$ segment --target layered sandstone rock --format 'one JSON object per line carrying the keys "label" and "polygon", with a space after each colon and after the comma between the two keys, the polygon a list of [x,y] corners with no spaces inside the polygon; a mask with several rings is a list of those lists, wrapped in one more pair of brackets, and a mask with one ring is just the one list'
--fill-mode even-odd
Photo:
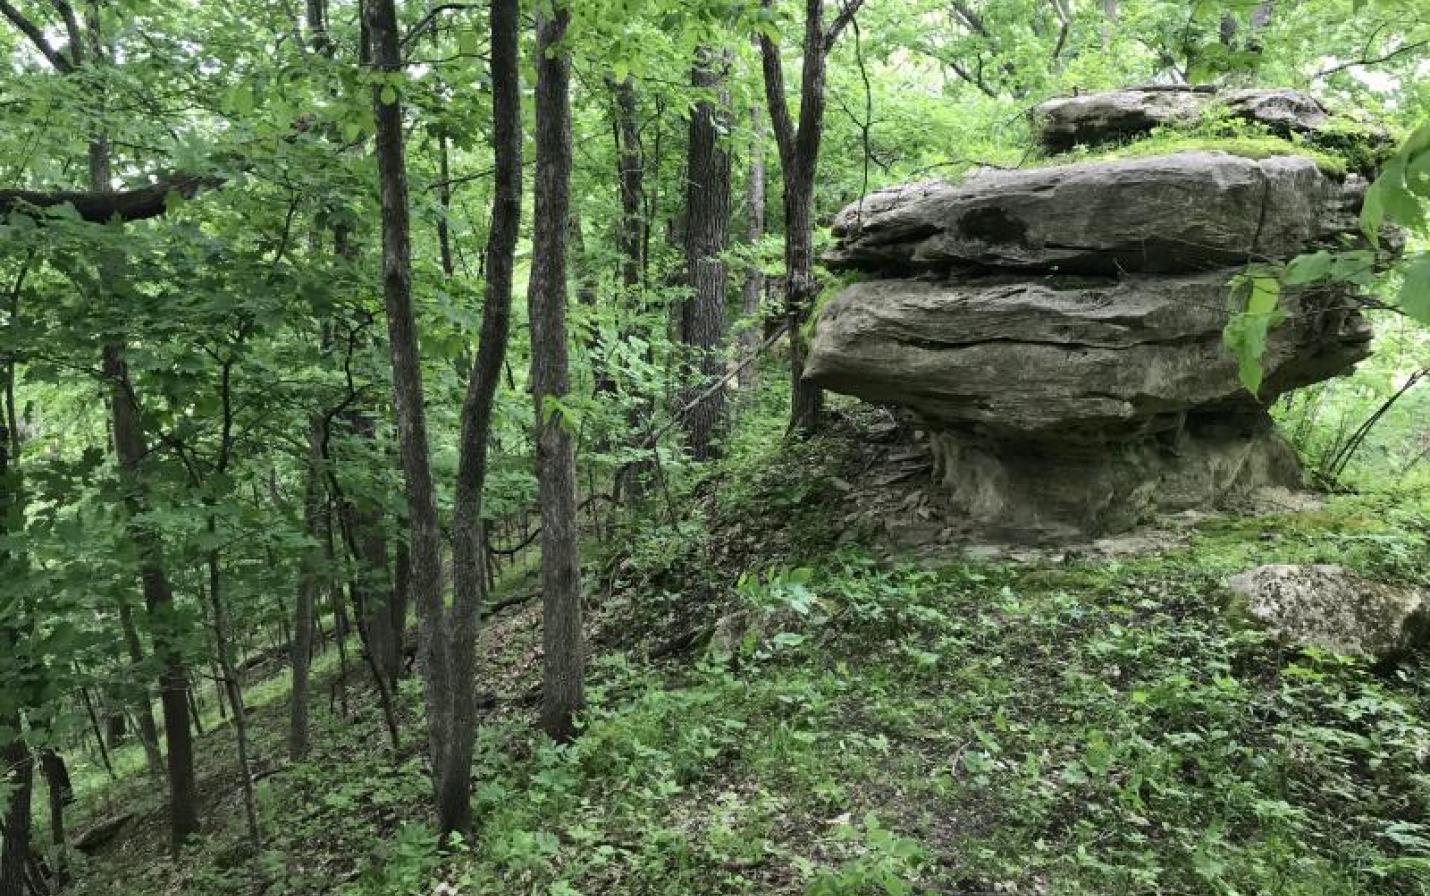
{"label": "layered sandstone rock", "polygon": [[[930,430],[940,494],[972,522],[1013,534],[1102,533],[1125,529],[1160,512],[1211,507],[1265,486],[1295,487],[1300,481],[1296,459],[1275,434],[1264,406],[1281,393],[1346,372],[1369,351],[1370,331],[1349,288],[1338,284],[1284,289],[1280,301],[1286,320],[1271,333],[1260,394],[1249,395],[1223,342],[1231,280],[1248,262],[1289,259],[1303,252],[1355,239],[1363,179],[1326,175],[1311,159],[1292,155],[1257,160],[1202,150],[1147,158],[1086,162],[1013,171],[981,170],[956,183],[924,182],[874,193],[837,216],[829,265],[870,274],[827,303],[816,321],[805,377],[829,389],[913,410]],[[1170,113],[1187,97],[1150,91],[1147,115]],[[1276,104],[1262,96],[1263,115]]]}

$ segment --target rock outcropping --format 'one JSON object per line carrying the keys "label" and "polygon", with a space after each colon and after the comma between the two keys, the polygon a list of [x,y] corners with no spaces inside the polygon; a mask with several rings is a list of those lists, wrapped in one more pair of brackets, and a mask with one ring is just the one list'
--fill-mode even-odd
{"label": "rock outcropping", "polygon": [[[1255,160],[1211,150],[1144,158],[1087,162],[1020,170],[980,170],[958,183],[924,182],[874,193],[837,216],[828,265],[872,274],[828,302],[817,319],[805,377],[829,389],[912,409],[929,429],[944,495],[975,523],[1020,534],[1098,534],[1125,529],[1158,512],[1211,507],[1264,486],[1296,487],[1301,479],[1295,457],[1274,433],[1264,404],[1284,392],[1345,372],[1368,353],[1371,333],[1347,287],[1326,285],[1282,290],[1283,323],[1272,332],[1259,395],[1246,393],[1223,339],[1231,280],[1248,261],[1283,259],[1353,238],[1364,179],[1330,177],[1309,158],[1287,155]],[[1173,94],[1152,91],[1150,116]]]}

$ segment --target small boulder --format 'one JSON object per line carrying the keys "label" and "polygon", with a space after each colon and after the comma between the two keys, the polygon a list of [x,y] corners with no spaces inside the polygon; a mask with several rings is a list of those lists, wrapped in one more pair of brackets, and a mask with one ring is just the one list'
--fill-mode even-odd
{"label": "small boulder", "polygon": [[1126,141],[1144,135],[1160,126],[1188,124],[1200,117],[1215,87],[1170,87],[1135,88],[1055,98],[1041,104],[1033,112],[1040,124],[1039,139],[1049,152],[1065,152],[1077,145],[1093,146]]}
{"label": "small boulder", "polygon": [[1232,592],[1246,601],[1246,610],[1280,640],[1298,646],[1312,646],[1338,654],[1361,657],[1377,662],[1390,660],[1430,643],[1430,593],[1421,588],[1372,582],[1337,565],[1300,565],[1274,564],[1255,568],[1232,577],[1227,583]]}

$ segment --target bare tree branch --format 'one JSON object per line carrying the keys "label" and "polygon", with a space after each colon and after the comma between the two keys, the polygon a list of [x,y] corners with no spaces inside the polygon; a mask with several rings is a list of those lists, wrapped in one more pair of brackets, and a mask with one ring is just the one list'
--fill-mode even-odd
{"label": "bare tree branch", "polygon": [[[782,163],[788,163],[792,168],[795,150],[795,130],[785,95],[785,87],[782,61],[779,46],[762,32],[758,37],[761,53],[764,83],[772,130]],[[772,9],[772,0],[762,0],[762,7]]]}
{"label": "bare tree branch", "polygon": [[1417,50],[1430,44],[1430,40],[1424,40],[1404,45],[1379,57],[1358,59],[1327,68],[1316,73],[1315,78],[1325,77],[1350,68],[1375,65],[1388,61],[1403,54]]}
{"label": "bare tree branch", "polygon": [[433,8],[411,29],[401,39],[399,45],[405,47],[422,34],[426,29],[430,27],[437,17],[444,12],[474,10],[479,8],[478,4],[462,3],[444,3]]}
{"label": "bare tree branch", "polygon": [[74,71],[75,66],[63,54],[56,50],[44,35],[40,27],[20,13],[18,9],[6,0],[0,0],[0,11],[18,30],[22,32],[56,70],[61,73],[68,74]]}
{"label": "bare tree branch", "polygon": [[824,52],[828,53],[842,32],[853,19],[863,4],[864,0],[845,0],[841,7],[839,12],[827,31],[824,40]]}

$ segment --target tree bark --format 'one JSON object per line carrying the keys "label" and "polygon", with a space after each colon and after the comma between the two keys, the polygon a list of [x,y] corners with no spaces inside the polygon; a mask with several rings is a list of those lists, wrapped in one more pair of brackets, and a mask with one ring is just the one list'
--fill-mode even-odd
{"label": "tree bark", "polygon": [[500,382],[509,333],[515,253],[521,214],[522,168],[522,138],[520,124],[519,8],[517,0],[493,0],[490,7],[491,67],[493,98],[494,190],[490,232],[486,252],[486,284],[479,343],[463,405],[452,534],[454,599],[449,618],[428,632],[433,636],[446,638],[451,667],[449,687],[441,706],[428,705],[433,738],[445,737],[440,754],[442,764],[434,765],[434,783],[440,833],[470,832],[471,766],[476,730],[475,658],[479,619],[486,592],[482,499],[495,394]]}
{"label": "tree bark", "polygon": [[148,186],[125,191],[100,190],[80,191],[62,191],[0,190],[0,219],[12,212],[51,209],[68,204],[83,221],[104,224],[114,220],[128,222],[159,217],[165,214],[169,208],[171,192],[184,199],[190,199],[203,189],[222,185],[223,179],[211,176],[201,176],[175,172]]}
{"label": "tree bark", "polygon": [[321,584],[319,571],[323,556],[322,540],[325,530],[323,515],[326,508],[322,487],[323,476],[321,451],[323,422],[320,415],[312,414],[309,419],[308,446],[308,469],[306,477],[303,507],[304,530],[311,543],[304,548],[296,593],[290,656],[292,672],[288,749],[290,760],[297,762],[306,758],[309,747],[310,674],[313,650],[315,606]]}
{"label": "tree bark", "polygon": [[33,786],[33,759],[27,746],[19,731],[19,718],[6,719],[6,727],[13,731],[12,738],[0,752],[0,781],[7,783],[10,795],[0,830],[0,896],[26,896],[28,888],[26,882],[30,851],[31,817],[31,801]]}
{"label": "tree bark", "polygon": [[[638,332],[638,320],[646,311],[644,289],[647,273],[648,224],[645,209],[646,198],[644,160],[636,94],[633,79],[628,76],[618,82],[612,80],[619,202],[621,210],[618,238],[620,282],[622,286],[620,334],[623,342]],[[634,500],[642,493],[643,480],[651,466],[649,461],[641,460],[626,465],[618,472],[614,490],[618,500],[622,494]],[[638,395],[627,410],[627,425],[637,443],[649,428],[654,401],[648,396]]]}
{"label": "tree bark", "polygon": [[[748,209],[748,223],[747,238],[753,254],[763,238],[765,229],[766,175],[765,169],[763,120],[758,105],[750,108],[751,137],[749,167],[746,186],[746,197]],[[742,290],[742,314],[747,326],[739,335],[741,360],[748,358],[758,347],[762,339],[760,323],[761,301],[765,288],[765,276],[757,258],[752,255],[751,262],[746,272]],[[742,401],[752,400],[758,385],[758,363],[748,363],[741,367],[738,376],[739,395]]]}
{"label": "tree bark", "polygon": [[438,196],[440,209],[437,219],[437,231],[440,261],[444,275],[450,278],[455,272],[451,247],[449,221],[451,206],[450,154],[448,138],[445,129],[438,133],[439,168]]}
{"label": "tree bark", "polygon": [[694,356],[691,363],[695,375],[690,379],[682,406],[687,408],[684,424],[687,444],[693,458],[700,462],[716,456],[715,442],[725,415],[725,390],[709,388],[723,373],[722,345],[725,332],[726,267],[722,255],[727,247],[730,213],[730,158],[719,137],[728,127],[724,107],[729,101],[724,87],[726,60],[706,47],[699,47],[692,73],[692,84],[698,97],[690,116],[686,189],[686,276],[693,295],[682,304],[681,339]]}
{"label": "tree bark", "polygon": [[644,268],[644,231],[642,209],[644,194],[643,161],[635,92],[632,80],[629,76],[614,85],[615,110],[618,157],[618,179],[621,214],[619,245],[621,259],[620,272],[628,303],[636,306]]}
{"label": "tree bark", "polygon": [[46,782],[51,832],[51,842],[55,850],[54,874],[59,888],[67,886],[69,879],[67,864],[67,840],[65,822],[65,806],[75,800],[66,762],[54,749],[46,748],[40,753],[41,769]]}
{"label": "tree bark", "polygon": [[[426,648],[419,652],[428,707],[438,705],[451,689],[449,656],[436,630],[443,613],[440,534],[431,472],[415,314],[411,298],[410,229],[401,100],[393,83],[373,85],[373,100],[376,118],[376,147],[382,226],[382,272],[392,369],[397,437],[405,485],[411,557],[411,586],[419,617],[420,642]],[[367,6],[366,17],[374,69],[391,82],[399,78],[402,66],[396,10],[393,0],[374,0]],[[444,767],[445,732],[435,730],[431,745],[434,769]]]}
{"label": "tree bark", "polygon": [[144,465],[147,453],[142,432],[140,412],[134,400],[134,392],[123,357],[123,344],[109,342],[103,350],[104,372],[111,385],[111,411],[116,454],[125,480],[129,533],[139,552],[141,582],[154,640],[154,649],[162,664],[160,680],[167,749],[167,767],[170,796],[170,824],[171,848],[176,852],[181,849],[186,838],[199,832],[198,797],[193,765],[193,746],[188,717],[188,672],[173,623],[173,596],[164,566],[162,545],[157,535],[135,521],[145,510]]}
{"label": "tree bark", "polygon": [[537,472],[542,515],[541,554],[544,658],[542,728],[554,739],[567,740],[575,735],[574,715],[583,705],[584,662],[582,637],[574,448],[567,423],[558,407],[569,391],[566,327],[566,231],[569,221],[571,157],[571,128],[569,99],[570,57],[562,44],[571,15],[568,7],[558,4],[554,10],[537,14],[537,42],[535,218],[528,303],[531,332],[531,384],[536,410],[535,439]]}
{"label": "tree bark", "polygon": [[[222,580],[220,553],[214,549],[208,556],[208,588],[215,641],[226,692],[232,711],[232,722],[234,729],[238,768],[250,843],[257,852],[262,846],[252,774],[249,762],[249,746],[246,714],[244,708],[241,674],[233,661],[228,641],[226,616],[221,587]],[[210,534],[215,530],[211,517]]]}
{"label": "tree bark", "polygon": [[[139,691],[138,698],[134,702],[141,742],[145,753],[147,771],[156,779],[162,777],[164,765],[163,757],[159,746],[158,732],[153,713],[151,696],[145,675],[136,675],[135,684]],[[118,610],[119,618],[127,652],[133,669],[137,672],[144,667],[145,657],[141,640],[133,618],[133,612],[127,596],[122,598]]]}
{"label": "tree bark", "polygon": [[[173,621],[173,595],[165,570],[162,542],[159,535],[136,521],[147,508],[145,464],[148,453],[137,394],[124,360],[124,342],[117,338],[102,346],[102,368],[111,390],[110,408],[114,446],[126,493],[127,527],[139,558],[141,583],[154,641],[154,650],[161,662],[160,687],[166,739],[171,849],[177,854],[187,838],[200,832],[192,737],[188,721],[188,672]],[[98,195],[113,193],[108,139],[102,131],[90,136],[88,148],[89,191]],[[96,15],[87,19],[88,49],[95,65],[105,64],[106,51]],[[116,276],[115,265],[106,259],[105,282]],[[70,48],[80,62],[80,41]]]}

